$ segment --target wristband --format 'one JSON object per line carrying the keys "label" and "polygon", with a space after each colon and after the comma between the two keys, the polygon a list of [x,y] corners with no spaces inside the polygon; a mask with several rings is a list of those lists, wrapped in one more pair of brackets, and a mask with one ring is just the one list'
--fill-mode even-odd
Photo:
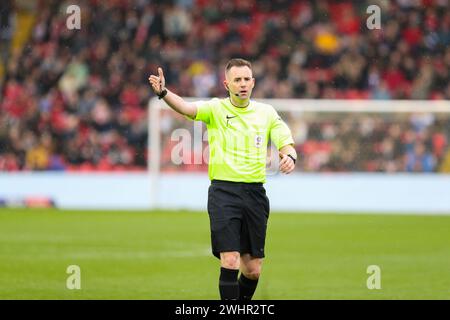
{"label": "wristband", "polygon": [[159,99],[160,99],[164,98],[167,94],[168,93],[167,89],[164,89],[158,96],[157,94],[158,98]]}
{"label": "wristband", "polygon": [[286,155],[291,158],[293,161],[295,165],[296,163],[296,159],[290,154]]}

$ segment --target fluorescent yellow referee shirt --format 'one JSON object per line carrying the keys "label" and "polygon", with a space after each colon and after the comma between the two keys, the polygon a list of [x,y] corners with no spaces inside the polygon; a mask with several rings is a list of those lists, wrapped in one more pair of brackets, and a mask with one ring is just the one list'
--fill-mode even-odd
{"label": "fluorescent yellow referee shirt", "polygon": [[250,104],[244,108],[234,107],[228,98],[221,99],[215,98],[208,101],[201,101],[195,102],[198,108],[196,116],[193,120],[203,121],[207,125],[209,148],[209,165],[208,170],[210,180],[221,180],[239,182],[266,182],[266,167],[267,147],[269,139],[274,143],[278,150],[287,144],[294,144],[290,130],[271,105],[265,104],[250,100]]}

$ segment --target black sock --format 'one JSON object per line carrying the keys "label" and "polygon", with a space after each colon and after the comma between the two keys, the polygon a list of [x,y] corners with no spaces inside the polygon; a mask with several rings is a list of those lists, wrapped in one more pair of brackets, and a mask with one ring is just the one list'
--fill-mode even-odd
{"label": "black sock", "polygon": [[253,280],[246,277],[241,273],[241,274],[238,281],[239,285],[239,300],[251,300],[257,286],[258,280]]}
{"label": "black sock", "polygon": [[237,300],[239,297],[239,291],[238,276],[239,270],[228,269],[221,267],[221,270],[219,282],[219,287],[220,295],[222,300]]}

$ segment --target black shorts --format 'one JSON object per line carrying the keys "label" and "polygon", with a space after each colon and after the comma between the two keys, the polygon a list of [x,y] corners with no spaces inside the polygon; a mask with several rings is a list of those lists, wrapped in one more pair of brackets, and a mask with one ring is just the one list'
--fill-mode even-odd
{"label": "black shorts", "polygon": [[264,251],[267,225],[270,210],[269,205],[269,201],[262,183],[245,183],[213,180],[208,191],[208,212],[210,220],[212,252],[216,257],[220,259],[220,252],[237,251],[243,254],[248,253],[253,257],[262,259],[265,255]]}

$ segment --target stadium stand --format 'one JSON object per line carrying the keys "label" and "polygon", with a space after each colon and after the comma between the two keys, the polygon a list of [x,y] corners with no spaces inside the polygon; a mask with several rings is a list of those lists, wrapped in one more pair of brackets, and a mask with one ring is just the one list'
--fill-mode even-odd
{"label": "stadium stand", "polygon": [[[80,1],[82,26],[80,30],[67,30],[66,25],[66,1],[40,1],[38,10],[32,10],[23,23],[34,22],[29,37],[19,49],[14,45],[24,34],[19,22],[19,10],[12,1],[2,0],[0,46],[9,50],[2,50],[0,74],[0,171],[37,170],[98,171],[145,170],[147,165],[147,104],[152,95],[146,78],[160,66],[164,67],[169,87],[182,96],[200,97],[223,96],[223,66],[229,58],[239,56],[252,61],[257,85],[253,94],[254,98],[365,99],[407,99],[450,100],[450,13],[447,0],[395,1],[369,1],[383,8],[383,30],[368,30],[365,25],[367,1],[266,1],[247,0],[229,1],[207,0],[152,1],[146,0]],[[450,119],[412,116],[401,123],[391,123],[375,115],[347,119],[341,122],[307,124],[308,136],[297,146],[303,157],[298,170],[315,171],[450,172]]]}

